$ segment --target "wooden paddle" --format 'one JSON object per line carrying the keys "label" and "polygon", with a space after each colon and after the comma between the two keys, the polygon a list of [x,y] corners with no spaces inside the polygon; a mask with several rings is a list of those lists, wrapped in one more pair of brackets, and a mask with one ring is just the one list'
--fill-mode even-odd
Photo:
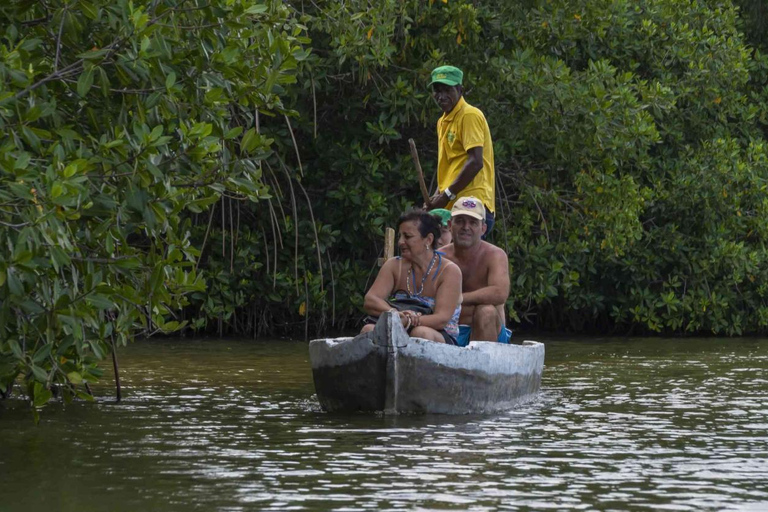
{"label": "wooden paddle", "polygon": [[418,154],[414,140],[411,138],[409,141],[411,155],[415,165],[418,175],[421,192],[424,199],[424,203],[428,205],[430,198],[423,173],[420,163]]}
{"label": "wooden paddle", "polygon": [[395,236],[395,232],[393,228],[387,227],[385,230],[385,241],[384,254],[383,258],[378,258],[378,265],[381,266],[390,258],[394,257]]}

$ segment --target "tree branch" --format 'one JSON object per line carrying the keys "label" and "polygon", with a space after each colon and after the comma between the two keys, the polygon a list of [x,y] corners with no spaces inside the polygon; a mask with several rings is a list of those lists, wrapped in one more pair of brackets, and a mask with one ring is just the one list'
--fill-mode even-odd
{"label": "tree branch", "polygon": [[[64,78],[69,75],[80,71],[85,60],[82,58],[59,71],[55,69],[54,72],[22,90],[13,96],[7,98],[0,102],[0,104],[15,101],[24,97],[31,92],[48,82]],[[116,53],[121,44],[127,40],[134,34],[130,34],[118,39],[103,48],[109,50],[104,56],[102,61],[106,60]],[[147,27],[154,25],[163,17],[172,12],[176,12],[176,9],[169,9],[147,23]],[[57,41],[57,52],[60,42],[61,41]]]}
{"label": "tree branch", "polygon": [[0,221],[0,225],[1,225],[12,228],[18,228],[27,226],[31,224],[31,222],[26,222],[18,224],[14,224],[3,222],[5,221]]}
{"label": "tree branch", "polygon": [[60,61],[61,41],[62,36],[63,32],[63,27],[67,11],[69,8],[68,4],[62,11],[61,16],[61,20],[58,35],[56,41],[56,52],[54,64],[54,71],[58,71],[59,61]]}

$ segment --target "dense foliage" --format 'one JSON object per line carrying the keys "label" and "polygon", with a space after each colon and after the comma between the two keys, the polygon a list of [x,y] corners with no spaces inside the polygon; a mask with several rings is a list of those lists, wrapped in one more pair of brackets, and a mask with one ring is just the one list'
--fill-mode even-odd
{"label": "dense foliage", "polygon": [[[500,220],[494,240],[508,250],[514,285],[508,306],[511,319],[543,328],[598,332],[739,333],[764,331],[768,321],[765,299],[764,198],[766,172],[764,136],[766,121],[765,62],[742,41],[738,10],[728,1],[556,1],[540,2],[385,1],[370,9],[367,2],[315,2],[309,25],[315,56],[303,63],[294,107],[300,112],[297,134],[308,173],[303,181],[318,218],[339,233],[332,248],[349,277],[334,280],[337,295],[350,302],[336,311],[356,311],[370,275],[376,236],[408,204],[419,199],[404,140],[416,138],[426,167],[434,169],[435,149],[434,120],[439,116],[424,85],[432,67],[449,61],[464,68],[468,83],[467,100],[485,110],[494,134],[499,178]],[[325,308],[312,314],[322,323]]]}
{"label": "dense foliage", "polygon": [[767,210],[768,62],[758,49],[765,48],[761,2],[720,0],[487,0],[276,1],[226,0],[24,2],[13,0],[0,7],[0,128],[6,136],[0,146],[0,234],[5,256],[0,264],[0,393],[20,374],[35,405],[43,405],[55,390],[86,396],[82,385],[98,377],[97,363],[133,336],[176,331],[305,335],[357,328],[363,295],[374,275],[383,232],[404,209],[421,201],[405,140],[415,138],[429,179],[435,167],[437,109],[426,86],[431,68],[448,62],[465,69],[468,101],[486,112],[495,141],[499,199],[494,241],[508,251],[513,279],[508,309],[513,323],[573,331],[741,334],[766,331],[768,320]]}
{"label": "dense foliage", "polygon": [[764,52],[768,49],[768,4],[762,0],[734,0],[734,5],[740,8],[741,13],[740,18],[740,25],[744,33],[746,42]]}
{"label": "dense foliage", "polygon": [[173,331],[184,325],[177,313],[188,303],[187,294],[206,289],[197,264],[204,244],[191,238],[196,216],[218,201],[260,200],[270,196],[262,177],[261,161],[269,154],[271,141],[259,135],[259,114],[285,115],[281,97],[284,85],[293,82],[297,62],[306,57],[302,29],[293,12],[278,1],[143,2],[119,1],[5,2],[0,11],[0,128],[4,135],[0,149],[0,234],[5,256],[0,265],[0,390],[6,394],[13,379],[22,374],[28,395],[36,406],[44,404],[55,390],[88,398],[87,383],[99,376],[98,362],[133,336]]}

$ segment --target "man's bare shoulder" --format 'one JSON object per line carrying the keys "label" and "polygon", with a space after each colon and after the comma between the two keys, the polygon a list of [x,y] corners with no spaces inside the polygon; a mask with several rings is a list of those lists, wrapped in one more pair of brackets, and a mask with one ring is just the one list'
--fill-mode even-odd
{"label": "man's bare shoulder", "polygon": [[495,245],[485,241],[482,241],[483,246],[485,251],[496,256],[500,256],[507,257],[506,252],[501,248]]}
{"label": "man's bare shoulder", "polygon": [[499,247],[492,244],[488,242],[483,241],[483,249],[482,258],[487,261],[491,264],[502,264],[500,263],[508,264],[508,257],[505,251]]}
{"label": "man's bare shoulder", "polygon": [[442,253],[449,259],[453,261],[455,254],[454,244],[452,243],[439,248],[438,250]]}

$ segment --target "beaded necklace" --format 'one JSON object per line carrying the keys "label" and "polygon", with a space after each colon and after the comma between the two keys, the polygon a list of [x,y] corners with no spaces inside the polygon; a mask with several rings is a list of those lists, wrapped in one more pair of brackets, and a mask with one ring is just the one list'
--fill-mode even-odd
{"label": "beaded necklace", "polygon": [[413,264],[408,270],[408,274],[406,277],[406,289],[409,295],[413,296],[414,295],[419,296],[422,294],[426,280],[430,273],[438,256],[437,252],[435,252],[422,278],[420,286],[415,292],[411,289],[411,280],[413,280],[413,288],[416,289],[415,277],[415,273],[413,269]]}

